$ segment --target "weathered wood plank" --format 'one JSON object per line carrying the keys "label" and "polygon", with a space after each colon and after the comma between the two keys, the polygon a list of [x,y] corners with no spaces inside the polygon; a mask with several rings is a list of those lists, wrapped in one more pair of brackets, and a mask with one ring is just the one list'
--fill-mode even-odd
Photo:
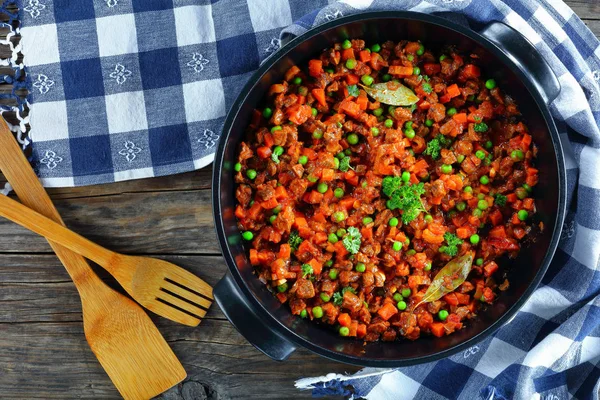
{"label": "weathered wood plank", "polygon": [[[27,256],[23,255],[0,255],[0,372],[0,385],[6,398],[21,399],[43,398],[48,399],[61,398],[110,399],[119,397],[84,341],[78,296],[58,260],[50,255]],[[189,328],[157,317],[153,317],[165,337],[181,360],[189,374],[188,380],[181,386],[169,392],[163,399],[191,399],[188,392],[209,387],[213,399],[245,398],[252,399],[291,398],[309,398],[308,393],[301,394],[293,388],[293,383],[297,378],[333,372],[355,371],[356,368],[325,360],[305,351],[298,351],[285,363],[273,362],[249,344],[224,317],[215,304],[199,328]],[[215,256],[171,256],[165,258],[197,274],[211,284],[215,284],[225,271],[223,259]]]}
{"label": "weathered wood plank", "polygon": [[[120,252],[142,254],[219,254],[220,250],[217,243],[213,222],[210,190],[195,190],[191,191],[181,191],[138,193],[125,193],[88,198],[81,197],[64,200],[57,200],[55,204],[69,228],[108,248]],[[50,248],[44,239],[4,219],[0,219],[0,253],[18,252],[39,253],[49,252]]]}

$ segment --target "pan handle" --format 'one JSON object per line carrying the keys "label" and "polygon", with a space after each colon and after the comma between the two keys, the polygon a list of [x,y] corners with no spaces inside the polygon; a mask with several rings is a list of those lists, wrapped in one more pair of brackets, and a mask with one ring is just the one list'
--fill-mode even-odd
{"label": "pan handle", "polygon": [[268,325],[252,308],[244,297],[230,272],[228,272],[217,284],[213,290],[214,297],[223,312],[228,319],[244,337],[249,342],[255,347],[273,360],[280,361],[286,360],[296,349],[294,345],[272,329]]}
{"label": "pan handle", "polygon": [[559,81],[550,66],[531,42],[520,33],[513,28],[501,22],[496,21],[489,24],[480,31],[480,34],[484,36],[511,58],[514,63],[529,77],[538,91],[542,96],[546,104],[550,104],[557,97],[560,92],[561,88]]}

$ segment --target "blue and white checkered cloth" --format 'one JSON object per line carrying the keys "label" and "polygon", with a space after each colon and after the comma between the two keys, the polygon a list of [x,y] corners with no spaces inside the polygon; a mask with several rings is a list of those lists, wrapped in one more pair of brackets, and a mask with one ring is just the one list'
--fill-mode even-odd
{"label": "blue and white checkered cloth", "polygon": [[[81,185],[177,173],[202,167],[210,162],[227,110],[254,69],[281,45],[280,36],[297,35],[318,24],[365,10],[400,9],[442,14],[466,22],[504,21],[526,35],[550,63],[562,84],[562,91],[551,107],[565,147],[568,174],[568,212],[559,249],[542,285],[513,320],[491,337],[460,354],[434,363],[394,370],[366,370],[355,376],[331,376],[301,380],[297,387],[312,388],[315,395],[336,394],[374,399],[567,399],[599,399],[600,381],[600,123],[600,43],[565,4],[558,0],[346,0],[338,2],[315,0],[22,0],[22,43],[31,91],[31,114],[15,129],[22,135],[30,121],[33,159],[46,186]],[[16,71],[24,67],[11,61]]]}

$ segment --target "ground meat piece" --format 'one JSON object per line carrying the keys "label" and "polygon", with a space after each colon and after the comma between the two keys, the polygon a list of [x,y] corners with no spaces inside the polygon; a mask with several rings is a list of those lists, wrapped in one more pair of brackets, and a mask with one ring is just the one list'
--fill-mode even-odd
{"label": "ground meat piece", "polygon": [[306,304],[304,300],[297,298],[293,298],[295,299],[290,300],[290,307],[293,315],[299,315],[301,311],[305,309],[306,308]]}
{"label": "ground meat piece", "polygon": [[444,164],[450,165],[454,164],[457,160],[456,156],[455,156],[454,152],[446,149],[442,149],[441,152],[441,159]]}
{"label": "ground meat piece", "polygon": [[359,310],[358,315],[357,317],[359,321],[367,325],[370,324],[371,320],[371,314],[369,310],[365,307],[364,307]]}
{"label": "ground meat piece", "polygon": [[447,192],[445,188],[444,182],[441,180],[435,180],[431,185],[431,193],[433,197],[441,197],[445,196]]}
{"label": "ground meat piece", "polygon": [[438,300],[438,301],[429,302],[427,305],[427,309],[430,313],[435,314],[437,314],[441,308],[442,306],[442,302]]}
{"label": "ground meat piece", "polygon": [[274,125],[279,125],[283,124],[285,116],[285,115],[281,109],[282,108],[277,108],[273,113],[273,115],[271,119],[271,123]]}
{"label": "ground meat piece", "polygon": [[309,279],[299,278],[294,284],[289,293],[295,293],[296,297],[302,299],[306,299],[311,298],[315,296],[315,290],[313,284]]}
{"label": "ground meat piece", "polygon": [[284,207],[282,211],[278,215],[273,223],[273,227],[281,232],[285,232],[289,233],[295,220],[295,216],[293,210],[293,208],[288,206],[289,207]]}
{"label": "ground meat piece", "polygon": [[454,149],[458,154],[465,155],[465,156],[471,154],[473,150],[473,146],[471,142],[466,140],[458,140],[454,145]]}
{"label": "ground meat piece", "polygon": [[342,307],[352,312],[356,312],[361,308],[363,307],[363,303],[361,299],[350,291],[346,291],[343,296],[343,300]]}
{"label": "ground meat piece", "polygon": [[336,319],[339,314],[339,310],[333,303],[329,302],[324,304],[321,307],[324,313],[325,318],[326,322],[330,323],[331,324],[335,323]]}
{"label": "ground meat piece", "polygon": [[252,158],[254,154],[253,152],[248,145],[244,142],[243,141],[240,145],[240,150],[238,158],[241,163],[245,160]]}
{"label": "ground meat piece", "polygon": [[397,323],[400,333],[405,336],[409,336],[415,329],[416,325],[416,316],[409,312],[402,312]]}
{"label": "ground meat piece", "polygon": [[353,271],[341,271],[339,274],[339,280],[341,285],[344,286],[348,286],[350,282],[351,283],[357,282],[360,279],[361,275],[359,272]]}
{"label": "ground meat piece", "polygon": [[362,278],[362,283],[363,287],[367,288],[373,286],[375,281],[374,275],[372,272],[368,271],[367,271],[363,273]]}
{"label": "ground meat piece", "polygon": [[512,173],[512,169],[514,164],[514,161],[509,157],[505,157],[500,161],[500,165],[498,173],[503,177],[507,177],[508,175]]}
{"label": "ground meat piece", "polygon": [[259,185],[257,188],[257,194],[256,192],[257,198],[261,201],[266,201],[270,199],[270,198],[274,196],[275,191],[272,185],[268,184],[262,184],[264,185]]}
{"label": "ground meat piece", "polygon": [[243,207],[247,207],[252,198],[252,190],[250,186],[244,184],[240,184],[236,190],[236,198],[238,201]]}
{"label": "ground meat piece", "polygon": [[434,120],[435,122],[439,122],[443,120],[445,118],[446,114],[446,108],[443,104],[439,103],[438,103],[431,105],[431,106],[427,114],[427,118],[430,119]]}
{"label": "ground meat piece", "polygon": [[381,339],[383,341],[393,341],[396,339],[397,333],[395,330],[391,329],[388,330],[382,334]]}
{"label": "ground meat piece", "polygon": [[289,190],[294,197],[298,199],[299,198],[305,193],[308,187],[308,182],[304,179],[294,179],[289,186]]}
{"label": "ground meat piece", "polygon": [[287,138],[287,134],[288,130],[286,129],[282,129],[272,132],[272,134],[273,139],[275,145],[283,146],[286,144]]}
{"label": "ground meat piece", "polygon": [[418,326],[422,329],[425,329],[429,327],[433,322],[433,318],[432,314],[426,311],[420,313],[417,318],[418,322]]}
{"label": "ground meat piece", "polygon": [[399,121],[399,125],[406,121],[410,120],[412,117],[412,113],[409,108],[402,107],[399,107],[395,108],[394,113],[395,119]]}
{"label": "ground meat piece", "polygon": [[384,332],[389,328],[390,324],[389,322],[381,320],[382,319],[376,318],[375,318],[372,323],[368,325],[367,330],[369,332],[374,332],[380,334]]}

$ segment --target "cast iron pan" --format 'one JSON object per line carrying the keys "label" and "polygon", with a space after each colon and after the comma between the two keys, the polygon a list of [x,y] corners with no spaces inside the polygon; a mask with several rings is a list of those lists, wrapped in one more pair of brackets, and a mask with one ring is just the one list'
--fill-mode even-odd
{"label": "cast iron pan", "polygon": [[[371,12],[339,19],[317,27],[289,42],[265,62],[245,86],[228,115],[215,157],[213,181],[213,207],[217,234],[229,271],[215,288],[215,297],[223,312],[249,342],[273,359],[284,360],[298,347],[303,347],[323,356],[342,362],[371,367],[398,367],[437,360],[472,346],[510,320],[540,282],[552,259],[560,236],[566,205],[566,174],[559,136],[547,106],[559,94],[560,86],[554,74],[535,48],[520,34],[503,23],[495,22],[475,31],[432,15],[410,12]],[[517,259],[510,262],[509,271],[510,286],[492,305],[466,324],[466,328],[443,338],[422,337],[415,341],[374,342],[364,345],[362,341],[343,338],[332,330],[292,315],[287,305],[281,305],[253,273],[234,217],[235,201],[234,166],[238,145],[248,124],[253,109],[263,107],[262,101],[271,84],[279,82],[292,64],[303,65],[322,50],[346,38],[362,38],[369,43],[406,39],[423,41],[427,47],[436,49],[446,44],[453,44],[466,51],[475,51],[484,59],[483,76],[495,78],[499,85],[515,98],[539,149],[537,165],[540,170],[540,180],[535,192],[538,209],[537,217],[546,227],[533,244],[524,248]]]}

